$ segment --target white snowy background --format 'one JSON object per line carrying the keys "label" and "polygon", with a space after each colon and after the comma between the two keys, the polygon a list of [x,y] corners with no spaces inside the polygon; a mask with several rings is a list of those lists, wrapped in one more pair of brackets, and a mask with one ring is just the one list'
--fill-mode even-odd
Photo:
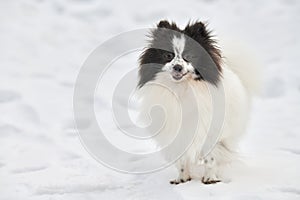
{"label": "white snowy background", "polygon": [[[110,199],[249,199],[253,200],[266,199],[300,199],[300,73],[299,58],[300,46],[299,42],[300,28],[300,0],[258,0],[246,1],[230,0],[226,1],[216,0],[163,1],[159,0],[139,1],[54,0],[50,1],[36,0],[14,0],[10,1],[0,0],[0,164],[0,200],[28,200],[61,199],[65,200]],[[254,48],[264,67],[264,82],[262,96],[255,99],[249,128],[241,146],[241,156],[244,162],[234,169],[231,182],[205,186],[196,180],[176,186],[169,185],[168,181],[176,176],[175,167],[170,167],[158,172],[145,175],[123,174],[104,167],[93,159],[86,151],[81,144],[74,125],[72,105],[74,84],[81,66],[92,50],[106,40],[122,32],[140,28],[151,27],[161,19],[175,20],[181,27],[191,20],[197,19],[208,21],[215,34],[223,34],[237,37]],[[98,106],[108,106],[99,99]]]}

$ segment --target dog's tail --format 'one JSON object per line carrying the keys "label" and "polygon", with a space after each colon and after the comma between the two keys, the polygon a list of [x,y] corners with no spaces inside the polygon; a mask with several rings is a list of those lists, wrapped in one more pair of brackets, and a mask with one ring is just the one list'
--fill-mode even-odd
{"label": "dog's tail", "polygon": [[225,64],[240,78],[245,87],[251,95],[259,95],[261,91],[261,84],[262,68],[260,64],[257,59],[258,57],[245,45],[240,42],[234,41],[224,41],[220,45],[223,55]]}

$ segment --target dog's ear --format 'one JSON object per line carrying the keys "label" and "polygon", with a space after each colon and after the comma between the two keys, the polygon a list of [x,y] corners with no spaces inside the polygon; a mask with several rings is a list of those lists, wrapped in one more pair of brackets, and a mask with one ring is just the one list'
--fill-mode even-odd
{"label": "dog's ear", "polygon": [[171,24],[166,20],[161,20],[157,25],[158,28],[166,28],[170,29],[171,28]]}
{"label": "dog's ear", "polygon": [[204,37],[204,38],[209,36],[210,32],[207,30],[206,26],[203,22],[199,22],[199,21],[197,22],[192,24],[188,24],[185,28],[185,30],[184,30],[187,34],[188,35],[193,38],[196,38],[200,36]]}

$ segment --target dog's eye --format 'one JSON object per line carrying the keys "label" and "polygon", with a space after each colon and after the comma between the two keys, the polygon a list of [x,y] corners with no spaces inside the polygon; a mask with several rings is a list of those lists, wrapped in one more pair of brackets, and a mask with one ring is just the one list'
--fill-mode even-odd
{"label": "dog's eye", "polygon": [[164,55],[164,57],[167,61],[171,61],[174,57],[174,53],[170,52],[166,52]]}
{"label": "dog's eye", "polygon": [[183,58],[186,62],[191,62],[191,59],[194,57],[190,54],[185,54],[184,53]]}

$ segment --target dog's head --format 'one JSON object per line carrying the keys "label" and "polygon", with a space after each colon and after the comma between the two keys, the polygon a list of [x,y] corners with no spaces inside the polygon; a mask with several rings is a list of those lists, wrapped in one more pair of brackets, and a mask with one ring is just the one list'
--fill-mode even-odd
{"label": "dog's head", "polygon": [[187,80],[202,81],[206,81],[214,85],[218,84],[221,74],[221,55],[219,49],[217,48],[215,40],[211,37],[211,32],[207,30],[206,25],[201,22],[189,23],[184,29],[180,29],[175,23],[170,23],[164,20],[159,22],[156,28],[151,31],[150,36],[150,44],[144,51],[140,57],[140,65],[139,74],[140,78],[138,86],[141,87],[149,81],[154,81],[159,73],[165,73],[170,80],[177,83]]}

